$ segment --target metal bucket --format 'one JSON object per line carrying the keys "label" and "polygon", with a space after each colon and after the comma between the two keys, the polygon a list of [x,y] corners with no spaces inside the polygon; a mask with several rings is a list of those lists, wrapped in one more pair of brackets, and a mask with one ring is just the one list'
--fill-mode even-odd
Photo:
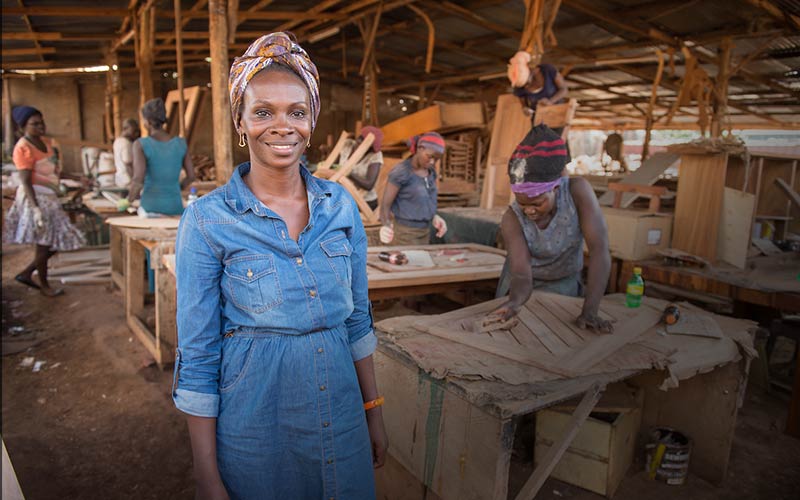
{"label": "metal bucket", "polygon": [[671,485],[679,485],[684,484],[688,475],[692,443],[691,439],[679,432],[669,428],[656,428],[649,434],[649,441],[645,446],[646,458],[645,467],[649,478],[659,480]]}

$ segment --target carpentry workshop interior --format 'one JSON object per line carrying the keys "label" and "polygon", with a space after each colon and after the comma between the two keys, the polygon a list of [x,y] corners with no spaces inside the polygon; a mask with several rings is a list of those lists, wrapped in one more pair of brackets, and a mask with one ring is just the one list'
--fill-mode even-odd
{"label": "carpentry workshop interior", "polygon": [[456,500],[796,499],[800,480],[800,3],[791,0],[116,0],[2,0],[2,443],[2,498]]}

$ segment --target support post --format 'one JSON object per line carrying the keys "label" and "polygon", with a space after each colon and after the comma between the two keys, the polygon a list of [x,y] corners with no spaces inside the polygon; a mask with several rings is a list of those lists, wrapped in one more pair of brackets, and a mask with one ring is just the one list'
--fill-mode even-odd
{"label": "support post", "polygon": [[[142,10],[139,15],[139,21],[136,33],[139,45],[138,55],[140,91],[140,110],[146,102],[154,97],[153,69],[154,54],[153,50],[154,44],[155,10],[152,6]],[[147,133],[143,123],[142,126],[142,134],[144,137]]]}
{"label": "support post", "polygon": [[181,0],[174,0],[175,24],[175,36],[176,50],[178,94],[179,95],[178,104],[179,130],[179,137],[186,138],[185,121],[184,81],[183,49],[182,44]]}
{"label": "support post", "polygon": [[[122,90],[121,71],[119,67],[119,60],[117,52],[112,52],[110,56],[108,64],[113,69],[109,72],[111,76],[112,108],[112,118],[114,134],[113,139],[122,134],[122,107],[121,102]],[[115,71],[114,67],[118,68]]]}
{"label": "support post", "polygon": [[715,83],[714,90],[713,113],[711,127],[711,136],[714,138],[720,137],[723,127],[723,123],[727,116],[728,84],[730,76],[731,50],[733,45],[731,37],[725,37],[720,45],[718,57],[718,71]]}
{"label": "support post", "polygon": [[209,28],[211,61],[210,65],[211,77],[212,108],[214,143],[214,158],[217,182],[224,183],[229,179],[232,169],[233,158],[232,151],[233,135],[231,125],[232,121],[228,91],[228,76],[229,72],[228,51],[228,37],[227,0],[210,0],[208,4],[209,12]]}
{"label": "support post", "polygon": [[2,103],[3,125],[3,134],[4,152],[10,156],[13,150],[15,144],[14,137],[14,128],[12,118],[12,110],[10,88],[10,84],[9,79],[4,77],[2,80]]}

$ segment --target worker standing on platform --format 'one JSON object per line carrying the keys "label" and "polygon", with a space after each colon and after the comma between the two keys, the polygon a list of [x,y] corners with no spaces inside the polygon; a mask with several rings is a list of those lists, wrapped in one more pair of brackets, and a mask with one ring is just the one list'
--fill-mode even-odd
{"label": "worker standing on platform", "polygon": [[115,183],[118,188],[128,189],[134,174],[133,163],[133,142],[139,138],[140,134],[140,128],[138,123],[135,119],[129,118],[123,122],[122,130],[120,136],[115,139],[113,143],[113,150],[115,169]]}
{"label": "worker standing on platform", "polygon": [[[543,124],[533,128],[515,150],[509,162],[509,176],[515,199],[502,218],[501,229],[507,250],[506,265],[498,287],[497,296],[503,296],[510,292],[508,301],[493,313],[507,319],[516,315],[530,297],[534,289],[571,296],[585,296],[583,308],[577,322],[579,326],[607,332],[613,331],[611,323],[601,318],[598,313],[610,273],[610,258],[606,223],[591,185],[581,177],[563,177],[562,173],[568,161],[566,146],[560,136]],[[584,238],[588,247],[589,259],[587,282],[585,292],[582,281]]]}
{"label": "worker standing on platform", "polygon": [[[16,281],[39,290],[43,295],[51,297],[63,294],[63,290],[51,288],[47,278],[48,260],[58,251],[70,251],[82,247],[85,241],[83,234],[70,222],[59,201],[60,188],[59,181],[61,170],[57,151],[49,138],[45,137],[46,130],[43,115],[38,109],[28,106],[19,106],[12,109],[12,117],[24,134],[13,149],[13,161],[21,181],[17,190],[14,203],[7,213],[3,230],[3,241],[21,244],[36,244],[34,261],[15,277]],[[34,271],[38,273],[38,283],[31,278]]]}
{"label": "worker standing on platform", "polygon": [[300,163],[320,114],[318,71],[303,48],[284,32],[259,37],[232,65],[229,78],[231,110],[241,147],[249,149],[250,161],[235,168],[228,183],[186,207],[176,241],[177,314],[178,344],[173,397],[176,406],[187,415],[199,498],[272,499],[375,499],[373,467],[383,466],[388,446],[371,355],[377,346],[368,294],[366,263],[367,239],[356,202],[340,185],[314,177]]}
{"label": "worker standing on platform", "polygon": [[[147,213],[166,215],[180,215],[183,211],[183,201],[181,191],[188,187],[194,180],[195,176],[191,157],[188,153],[185,139],[171,135],[163,128],[167,121],[164,99],[157,98],[146,101],[141,111],[149,135],[133,142],[133,166],[134,172],[127,198],[123,198],[118,208],[124,211],[141,194],[140,207]],[[185,170],[186,176],[180,181],[181,169]]]}
{"label": "worker standing on platform", "polygon": [[380,216],[382,224],[380,231],[380,240],[382,244],[409,245],[425,245],[430,243],[431,225],[436,231],[436,236],[441,239],[447,231],[447,226],[444,220],[436,214],[438,189],[435,162],[440,161],[445,151],[445,141],[437,132],[428,132],[410,139],[412,156],[395,166],[389,175],[381,203]]}
{"label": "worker standing on platform", "polygon": [[[511,61],[512,66],[516,66],[518,70],[514,76],[519,80],[513,83],[513,94],[520,98],[524,113],[534,119],[537,106],[558,104],[568,95],[568,88],[564,78],[553,65],[544,63],[529,69],[530,55],[524,51],[519,51]],[[555,130],[560,135],[561,130]]]}

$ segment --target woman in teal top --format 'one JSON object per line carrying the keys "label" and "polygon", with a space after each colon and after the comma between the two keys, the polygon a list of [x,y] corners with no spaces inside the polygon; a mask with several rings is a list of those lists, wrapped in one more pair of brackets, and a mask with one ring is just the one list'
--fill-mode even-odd
{"label": "woman in teal top", "polygon": [[[191,157],[187,153],[187,144],[183,138],[170,136],[163,127],[167,120],[164,101],[159,97],[146,102],[141,111],[149,136],[141,138],[133,143],[133,158],[134,174],[128,197],[129,202],[134,201],[141,191],[141,207],[145,212],[167,215],[180,215],[184,212],[181,191],[189,186],[195,178]],[[187,171],[184,179],[180,181],[181,168]]]}

